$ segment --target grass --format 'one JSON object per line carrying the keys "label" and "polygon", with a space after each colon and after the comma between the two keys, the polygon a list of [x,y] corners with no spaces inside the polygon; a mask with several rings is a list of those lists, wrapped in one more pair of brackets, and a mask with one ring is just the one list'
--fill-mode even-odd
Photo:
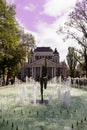
{"label": "grass", "polygon": [[[48,84],[48,86],[46,90],[44,90],[44,99],[47,100],[48,100],[50,96],[53,98],[53,105],[43,105],[37,104],[35,105],[30,102],[33,100],[33,87],[35,87],[35,85],[37,85],[37,99],[40,99],[40,87],[38,83],[37,84],[33,85],[34,84],[21,84],[13,86],[5,87],[1,87],[0,90],[0,129],[3,130],[73,130],[86,130],[87,128],[87,99],[87,91],[85,90],[73,88],[70,88],[71,96],[71,101],[69,106],[67,107],[61,105],[58,98],[56,90],[57,86],[56,84]],[[24,86],[26,86],[28,91],[28,94],[24,101],[20,104],[15,102],[16,97],[17,98],[20,91],[18,90],[23,90]],[[62,87],[62,90],[65,90],[65,87]]]}

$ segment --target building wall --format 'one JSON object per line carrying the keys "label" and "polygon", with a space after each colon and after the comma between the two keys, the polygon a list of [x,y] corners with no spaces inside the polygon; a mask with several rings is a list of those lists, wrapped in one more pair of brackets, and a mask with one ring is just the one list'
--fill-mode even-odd
{"label": "building wall", "polygon": [[26,73],[28,77],[33,77],[34,79],[39,81],[40,78],[42,74],[41,75],[42,71],[42,65],[44,65],[44,59],[47,59],[47,75],[48,79],[54,78],[55,76],[59,76],[61,75],[62,77],[66,77],[66,65],[62,63],[61,65],[59,58],[60,60],[59,53],[55,54],[54,55],[53,51],[51,52],[33,52],[33,53],[29,59],[28,58],[28,63],[26,67],[26,69],[27,73]]}

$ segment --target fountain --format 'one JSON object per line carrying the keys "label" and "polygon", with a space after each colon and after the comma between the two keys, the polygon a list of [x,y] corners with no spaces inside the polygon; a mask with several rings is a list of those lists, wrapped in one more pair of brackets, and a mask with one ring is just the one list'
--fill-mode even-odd
{"label": "fountain", "polygon": [[68,90],[66,90],[62,93],[60,93],[60,100],[61,104],[68,107],[70,104],[70,91]]}
{"label": "fountain", "polygon": [[[59,101],[61,105],[66,106],[68,107],[70,104],[70,96],[71,98],[70,93],[70,89],[71,79],[70,78],[67,80],[65,85],[63,84],[62,86],[61,77],[59,77],[59,83],[57,89],[57,93]],[[63,90],[64,87],[66,89]],[[62,87],[63,85],[63,88]]]}
{"label": "fountain", "polygon": [[59,84],[63,83],[62,82],[61,76],[59,76]]}
{"label": "fountain", "polygon": [[53,105],[53,100],[52,96],[53,95],[49,96],[48,104],[51,105]]}
{"label": "fountain", "polygon": [[[0,93],[0,95],[2,90],[6,91],[6,93],[2,93],[4,94],[3,99],[1,94],[1,100],[0,105],[2,112],[0,112],[0,116],[2,116],[1,120],[0,118],[0,123],[3,123],[3,129],[7,129],[5,128],[7,127],[11,129],[19,129],[23,130],[24,129],[29,130],[27,129],[38,130],[42,130],[40,129],[47,130],[53,129],[55,130],[59,129],[60,130],[67,130],[78,129],[79,127],[79,130],[83,129],[83,130],[87,128],[86,126],[87,122],[87,101],[83,99],[83,96],[85,96],[84,99],[86,97],[87,93],[86,91],[80,90],[82,98],[81,99],[75,96],[76,95],[72,96],[75,97],[71,99],[71,91],[72,93],[70,86],[70,78],[68,78],[66,84],[63,85],[61,81],[61,79],[57,87],[56,83],[55,81],[53,84],[48,84],[48,88],[44,95],[48,100],[48,104],[46,105],[45,106],[43,102],[43,105],[36,105],[38,102],[39,97],[40,99],[40,93],[38,94],[40,87],[39,83],[38,83],[34,81],[33,84],[27,84],[25,83],[17,84],[17,87],[15,87],[11,88],[11,89],[12,93],[11,94],[8,92],[7,94],[7,89],[9,90],[10,88],[5,88],[1,89]],[[16,104],[11,100],[11,103],[9,99],[11,99],[14,97],[14,90],[16,94]],[[29,98],[32,100],[33,104],[28,104],[27,101],[29,101],[25,99]],[[8,113],[5,108],[5,104],[9,106],[8,111]],[[72,90],[76,91],[76,93],[80,94],[76,88],[72,89]],[[55,93],[55,91],[55,88],[58,87],[57,88]],[[19,106],[18,107],[19,104],[24,104]],[[8,101],[7,99],[6,97],[8,97]],[[56,92],[57,92],[57,94],[55,94]],[[72,100],[72,104],[69,103],[71,103]],[[25,103],[26,100],[26,105]],[[65,106],[67,107],[62,107]],[[1,129],[1,124],[0,127]],[[13,93],[13,97],[12,95]],[[59,103],[58,101],[59,99]],[[77,103],[76,101],[77,99]]]}
{"label": "fountain", "polygon": [[20,85],[17,85],[17,90],[18,88],[17,93],[17,95],[15,101],[16,104],[19,105],[17,104],[22,104],[23,103],[26,98],[27,100],[28,94],[28,90],[26,86],[26,84],[22,84],[20,89]]}
{"label": "fountain", "polygon": [[[70,77],[68,78],[66,84],[64,84],[66,85],[62,84],[61,77],[61,75],[58,80],[57,87],[58,85],[57,89],[57,93],[58,99],[61,105],[66,106],[68,107],[70,104],[70,96],[71,98],[70,93],[70,87],[71,79]],[[41,101],[37,100],[37,95],[38,83],[34,81],[33,82],[32,91],[32,95],[31,104],[32,102],[35,106],[37,103],[50,104],[48,105],[53,105],[53,96],[51,95],[49,95],[48,100],[43,100],[43,89],[47,89],[44,87],[46,87],[44,83],[44,77],[42,77],[42,79],[40,82],[41,98]],[[26,87],[29,82],[28,81],[29,81],[27,77],[27,83],[25,84],[23,84],[22,82],[21,87],[20,89],[20,84],[17,84],[17,89],[18,87],[17,94],[15,101],[16,104],[19,105],[24,103],[25,99],[27,99],[28,95],[28,91],[27,87]],[[57,80],[56,81],[56,77],[54,78],[55,80],[55,84]]]}
{"label": "fountain", "polygon": [[32,91],[33,98],[33,102],[35,106],[37,102],[37,84],[38,83],[34,82],[33,87],[33,93]]}

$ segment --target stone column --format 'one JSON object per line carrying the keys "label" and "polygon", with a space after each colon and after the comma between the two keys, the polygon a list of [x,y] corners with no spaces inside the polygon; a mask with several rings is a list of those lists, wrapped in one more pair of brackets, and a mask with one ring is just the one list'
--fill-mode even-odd
{"label": "stone column", "polygon": [[56,68],[54,66],[54,78],[56,75]]}
{"label": "stone column", "polygon": [[53,77],[53,66],[52,68],[52,79]]}
{"label": "stone column", "polygon": [[34,79],[36,79],[36,67],[34,67],[34,71],[33,76],[34,74]]}
{"label": "stone column", "polygon": [[40,78],[42,75],[42,67],[40,67]]}
{"label": "stone column", "polygon": [[61,74],[61,69],[59,67],[59,77]]}
{"label": "stone column", "polygon": [[32,69],[32,77],[34,77],[33,72],[33,66]]}

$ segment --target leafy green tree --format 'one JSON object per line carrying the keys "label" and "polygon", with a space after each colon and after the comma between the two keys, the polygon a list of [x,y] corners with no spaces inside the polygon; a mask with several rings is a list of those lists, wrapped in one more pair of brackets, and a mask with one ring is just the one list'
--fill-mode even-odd
{"label": "leafy green tree", "polygon": [[30,33],[25,33],[23,29],[23,28],[18,25],[18,29],[19,27],[18,31],[18,35],[21,43],[24,48],[25,48],[26,52],[26,58],[28,59],[30,55],[30,50],[34,49],[35,47],[35,40],[34,36]]}
{"label": "leafy green tree", "polygon": [[26,53],[25,49],[24,49],[22,45],[21,47],[21,43],[12,53],[13,58],[9,59],[7,63],[8,68],[7,79],[7,83],[8,85],[8,80],[11,79],[13,79],[15,76],[20,70],[21,66],[23,66],[25,61]]}
{"label": "leafy green tree", "polygon": [[15,19],[15,6],[13,5],[7,5],[5,1],[4,0],[0,0],[0,74],[2,75],[3,79],[3,85],[8,84],[8,80],[13,78],[17,73],[20,69],[23,64],[24,66],[24,63],[26,59],[26,53],[28,56],[29,49],[33,47],[34,42],[34,38],[30,33],[29,35],[24,33],[23,31],[22,34],[19,28],[16,20]]}
{"label": "leafy green tree", "polygon": [[[31,33],[26,33],[22,27],[17,22],[18,32],[17,33],[18,35],[20,43],[23,50],[24,50],[25,53],[25,59],[26,61],[25,62],[28,62],[30,56],[33,49],[35,48],[35,39],[34,36]],[[27,72],[25,72],[25,77],[27,75],[28,76],[28,73]],[[22,68],[26,64],[22,65]],[[18,77],[21,79],[21,76]],[[20,72],[19,72],[20,73]],[[19,74],[20,75],[20,74]]]}
{"label": "leafy green tree", "polygon": [[64,27],[59,27],[57,31],[58,34],[63,33],[65,36],[64,40],[68,39],[71,38],[69,39],[74,39],[81,47],[80,51],[79,49],[77,50],[76,48],[76,50],[78,53],[80,57],[81,58],[77,58],[78,61],[81,65],[82,63],[85,69],[85,74],[87,78],[87,0],[82,0],[81,2],[77,2],[74,9],[73,10],[69,15],[68,20],[69,21],[65,22]]}
{"label": "leafy green tree", "polygon": [[75,70],[77,63],[77,62],[76,58],[75,58],[77,54],[74,52],[74,48],[73,47],[69,47],[68,49],[67,60],[68,65],[70,74],[71,77],[75,77]]}
{"label": "leafy green tree", "polygon": [[16,35],[17,29],[15,19],[15,6],[11,5],[7,5],[5,1],[1,0],[0,1],[0,67],[2,72],[3,78],[3,84],[5,84],[5,76],[7,75],[8,69],[8,65],[7,65],[9,61],[10,60],[14,57],[13,56],[11,52],[14,52],[16,48],[18,45],[18,38],[17,33]]}
{"label": "leafy green tree", "polygon": [[47,87],[47,62],[45,57],[45,62],[43,66],[42,67],[42,75],[40,79],[40,83],[41,89],[40,87],[41,95],[41,101],[43,104],[43,86],[45,90]]}

